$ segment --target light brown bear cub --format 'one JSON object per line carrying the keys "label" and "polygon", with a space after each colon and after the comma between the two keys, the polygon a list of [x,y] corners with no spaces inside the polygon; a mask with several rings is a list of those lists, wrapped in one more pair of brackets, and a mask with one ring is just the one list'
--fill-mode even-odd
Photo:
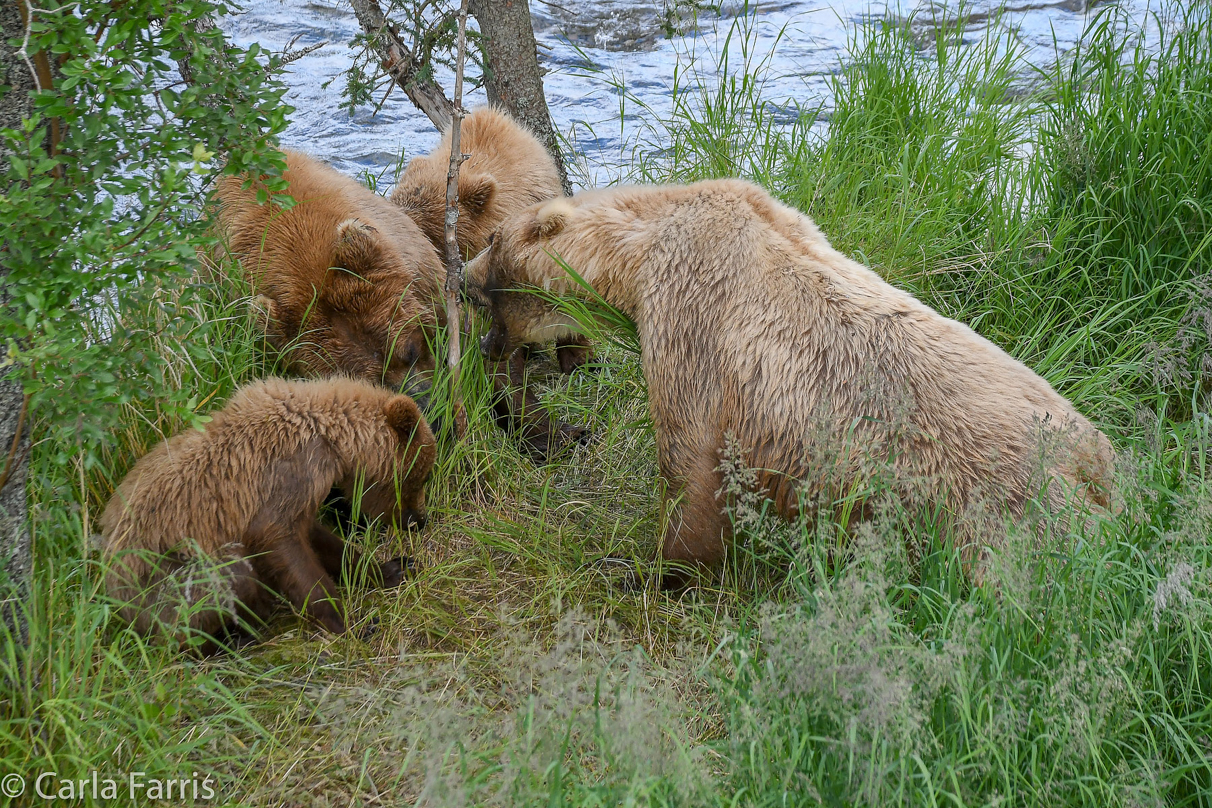
{"label": "light brown bear cub", "polygon": [[[559,255],[605,299],[631,317],[638,326],[661,473],[670,483],[669,497],[678,498],[663,545],[664,559],[713,565],[723,556],[731,527],[716,493],[722,491],[721,450],[733,439],[781,514],[790,518],[829,486],[845,492],[871,467],[890,466],[901,497],[934,501],[970,525],[975,512],[1022,517],[1028,499],[1045,488],[1052,506],[1071,496],[1106,507],[1113,474],[1113,452],[1107,439],[1040,377],[968,327],[942,316],[834,249],[808,217],[779,203],[759,187],[737,179],[680,186],[623,188],[586,192],[533,207],[505,221],[489,249],[467,265],[467,293],[493,314],[489,352],[501,354],[526,341],[556,338],[571,324],[537,295],[518,293],[523,286],[580,294],[551,256]],[[997,542],[996,531],[972,530],[966,558],[983,559],[982,546]]]}
{"label": "light brown bear cub", "polygon": [[[334,484],[349,496],[362,485],[361,509],[369,516],[403,526],[422,526],[425,520],[424,487],[435,458],[434,437],[412,398],[355,380],[289,381],[271,378],[242,387],[202,430],[189,430],[163,442],[138,461],[119,486],[101,518],[105,554],[111,566],[106,585],[110,595],[125,605],[120,612],[142,633],[168,633],[183,637],[184,625],[214,637],[239,615],[264,617],[273,603],[272,591],[284,594],[294,607],[337,634],[347,630],[346,616],[337,596],[334,578],[359,565],[357,553],[315,519],[319,506]],[[392,586],[401,582],[405,565],[393,560],[378,566],[383,585]]]}
{"label": "light brown bear cub", "polygon": [[267,313],[267,339],[285,355],[292,370],[312,377],[343,373],[397,388],[407,379],[415,382],[412,392],[422,390],[435,364],[428,344],[439,321],[441,264],[432,246],[415,224],[387,201],[354,180],[303,154],[287,150],[284,177],[296,204],[288,210],[257,202],[258,183],[244,189],[242,177],[223,178],[215,190],[217,230],[239,262]]}
{"label": "light brown bear cub", "polygon": [[[461,257],[470,258],[485,249],[491,235],[506,217],[532,204],[562,196],[563,190],[557,167],[552,157],[537,138],[503,111],[488,106],[475,109],[465,117],[461,125],[460,151],[468,156],[459,169],[457,240]],[[448,129],[439,145],[430,154],[411,159],[389,198],[415,222],[441,255],[445,255],[445,218],[447,186],[452,134]],[[566,374],[589,360],[591,352],[583,336],[571,335],[557,342],[557,360]]]}

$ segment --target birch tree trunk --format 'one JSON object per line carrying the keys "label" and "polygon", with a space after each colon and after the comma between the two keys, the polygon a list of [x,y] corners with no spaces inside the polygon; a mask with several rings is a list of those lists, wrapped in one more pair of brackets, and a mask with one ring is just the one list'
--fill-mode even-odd
{"label": "birch tree trunk", "polygon": [[542,76],[537,57],[537,47],[527,0],[470,0],[470,11],[479,23],[485,58],[484,82],[489,102],[504,108],[516,119],[532,131],[544,144],[555,160],[566,196],[571,195],[572,191],[545,98]]}
{"label": "birch tree trunk", "polygon": [[[10,364],[0,369],[0,614],[22,643],[27,638],[26,607],[30,583],[32,560],[26,486],[30,445],[29,420],[19,370]],[[0,128],[21,129],[22,119],[32,115],[31,92],[38,89],[31,68],[37,58],[44,77],[50,77],[50,64],[44,55],[30,55],[27,60],[10,42],[21,42],[25,34],[24,0],[4,0],[0,6],[0,24],[4,38],[0,42],[0,82],[9,88],[0,98]],[[0,306],[8,306],[7,272],[4,247],[0,246]],[[6,170],[12,155],[6,145],[0,143],[0,160]]]}

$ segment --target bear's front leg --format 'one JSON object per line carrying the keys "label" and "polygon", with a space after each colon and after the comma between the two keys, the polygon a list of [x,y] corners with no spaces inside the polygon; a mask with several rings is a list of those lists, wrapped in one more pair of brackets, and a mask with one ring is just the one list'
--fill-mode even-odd
{"label": "bear's front leg", "polygon": [[310,535],[314,517],[297,521],[288,527],[277,525],[267,525],[248,537],[248,546],[263,553],[257,559],[274,587],[288,599],[294,608],[322,625],[334,634],[344,634],[347,629],[343,607],[338,597],[336,584],[325,568],[311,544]]}
{"label": "bear's front leg", "polygon": [[662,558],[667,566],[662,575],[661,588],[667,590],[683,588],[688,584],[695,568],[710,568],[718,565],[724,558],[726,545],[731,537],[731,526],[716,495],[722,485],[716,452],[702,452],[692,458],[688,469],[677,468],[677,459],[662,458],[660,465],[671,487],[667,498],[674,501],[662,548]]}
{"label": "bear's front leg", "polygon": [[[361,554],[320,522],[314,522],[311,528],[309,539],[311,545],[324,567],[333,578],[343,580],[348,584],[348,573],[358,568],[361,561]],[[377,565],[379,569],[378,585],[387,588],[396,587],[403,583],[406,575],[414,569],[412,558],[400,557]]]}
{"label": "bear's front leg", "polygon": [[555,349],[557,360],[562,372],[567,375],[590,362],[594,355],[593,349],[585,336],[577,334],[556,341]]}
{"label": "bear's front leg", "polygon": [[518,435],[536,462],[545,462],[573,444],[588,439],[588,432],[585,428],[569,425],[549,417],[536,395],[527,388],[525,374],[525,352],[521,348],[509,356],[497,361],[487,369],[492,378],[494,393],[493,413],[499,426]]}

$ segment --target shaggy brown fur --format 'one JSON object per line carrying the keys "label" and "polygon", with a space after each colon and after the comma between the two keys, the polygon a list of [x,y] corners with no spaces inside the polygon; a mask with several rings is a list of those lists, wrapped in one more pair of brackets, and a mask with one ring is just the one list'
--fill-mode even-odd
{"label": "shaggy brown fur", "polygon": [[[435,361],[429,347],[433,329],[446,325],[441,299],[444,270],[431,243],[412,220],[399,214],[399,209],[351,179],[305,155],[286,150],[288,192],[297,202],[288,212],[256,201],[257,185],[244,190],[241,177],[221,180],[216,191],[218,229],[259,295],[269,343],[284,353],[292,371],[318,377],[340,372],[398,389],[405,382],[409,393],[419,396],[428,389]],[[586,431],[548,418],[536,396],[525,388],[518,364],[504,362],[493,376],[497,419],[519,433],[532,453],[544,459],[583,437]]]}
{"label": "shaggy brown fur", "polygon": [[[469,156],[460,167],[458,197],[457,241],[460,252],[466,260],[487,247],[490,236],[506,217],[532,204],[562,196],[562,185],[554,160],[537,138],[503,111],[486,106],[474,110],[465,117],[461,125],[460,150]],[[412,218],[441,255],[445,253],[445,221],[447,185],[452,135],[448,129],[439,145],[430,154],[411,159],[389,199]],[[567,374],[590,359],[591,351],[583,335],[568,335],[557,342],[557,359],[562,370]]]}
{"label": "shaggy brown fur", "polygon": [[[505,221],[491,248],[467,266],[468,292],[495,317],[489,349],[498,356],[525,342],[559,337],[571,324],[538,296],[516,293],[519,286],[579,293],[550,255],[560,255],[604,298],[638,324],[660,467],[677,502],[662,549],[665,559],[710,564],[721,559],[731,529],[716,493],[721,491],[720,452],[731,435],[782,515],[790,517],[829,487],[846,492],[873,466],[890,467],[901,496],[938,502],[969,525],[974,511],[1020,517],[1032,495],[1046,489],[1046,503],[1057,507],[1069,496],[1106,507],[1114,470],[1110,442],[1044,380],[971,329],[936,312],[833,249],[811,220],[748,182],[720,179],[691,185],[590,191],[533,207]],[[998,537],[982,529],[966,533],[977,544],[964,549],[970,560]]]}
{"label": "shaggy brown fur", "polygon": [[[476,255],[486,247],[490,236],[507,216],[532,204],[562,196],[562,186],[553,158],[536,138],[504,112],[490,107],[481,107],[469,113],[462,121],[460,148],[468,157],[460,166],[457,235],[460,251],[465,258]],[[448,129],[439,145],[430,154],[411,159],[390,196],[390,201],[404,211],[439,251],[445,250],[445,215],[447,180],[451,146],[451,133]]]}
{"label": "shaggy brown fur", "polygon": [[[105,551],[111,566],[106,582],[110,596],[125,604],[120,613],[142,633],[183,633],[185,625],[211,636],[234,621],[238,611],[262,618],[273,601],[270,591],[284,594],[293,606],[337,634],[346,631],[346,616],[337,598],[334,577],[358,564],[357,554],[315,520],[319,506],[334,484],[350,496],[357,485],[365,487],[360,507],[370,517],[387,519],[399,526],[420,526],[425,522],[424,487],[435,458],[434,436],[411,398],[356,380],[288,381],[272,378],[242,387],[202,430],[189,430],[159,444],[135,464],[109,502],[101,519]],[[400,561],[379,565],[384,585],[399,584],[403,571]]]}
{"label": "shaggy brown fur", "polygon": [[345,374],[398,387],[406,378],[414,382],[413,393],[422,389],[434,364],[427,338],[439,322],[441,264],[434,250],[417,226],[381,197],[351,179],[299,152],[286,151],[286,180],[296,204],[287,211],[256,201],[257,184],[245,189],[239,176],[222,179],[216,189],[218,228],[258,294],[267,316],[267,338],[276,349],[285,353],[292,369],[306,375]]}

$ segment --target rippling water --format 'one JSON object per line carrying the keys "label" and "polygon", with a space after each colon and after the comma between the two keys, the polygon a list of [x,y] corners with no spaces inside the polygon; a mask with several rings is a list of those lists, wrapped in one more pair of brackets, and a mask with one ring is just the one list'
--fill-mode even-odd
{"label": "rippling water", "polygon": [[[595,182],[608,180],[625,153],[638,121],[631,95],[657,116],[669,113],[675,70],[711,71],[740,9],[726,4],[719,16],[699,20],[697,27],[685,23],[668,26],[663,2],[623,2],[616,0],[530,0],[545,76],[547,100],[556,126],[574,141]],[[437,143],[438,133],[400,90],[393,90],[377,111],[368,105],[352,115],[340,108],[345,72],[354,56],[349,44],[360,29],[349,4],[330,0],[259,0],[242,13],[219,22],[235,42],[246,47],[255,42],[270,50],[280,51],[298,36],[295,48],[326,41],[325,47],[289,65],[285,80],[291,89],[286,98],[295,108],[283,144],[306,151],[351,174],[371,173],[390,185],[399,161],[428,151]],[[929,20],[929,4],[906,5],[850,0],[791,0],[758,4],[750,19],[754,54],[770,61],[762,96],[774,105],[830,106],[828,77],[846,62],[849,37],[865,25],[889,15]],[[978,0],[967,5],[974,24],[963,35],[966,43],[1011,27],[1032,63],[1047,65],[1078,42],[1087,21],[1101,7],[1082,0],[1013,0],[1009,3]],[[1119,0],[1133,18],[1145,19],[1149,0]],[[467,107],[485,101],[481,90],[466,101]],[[439,82],[450,89],[450,77],[439,74]]]}

